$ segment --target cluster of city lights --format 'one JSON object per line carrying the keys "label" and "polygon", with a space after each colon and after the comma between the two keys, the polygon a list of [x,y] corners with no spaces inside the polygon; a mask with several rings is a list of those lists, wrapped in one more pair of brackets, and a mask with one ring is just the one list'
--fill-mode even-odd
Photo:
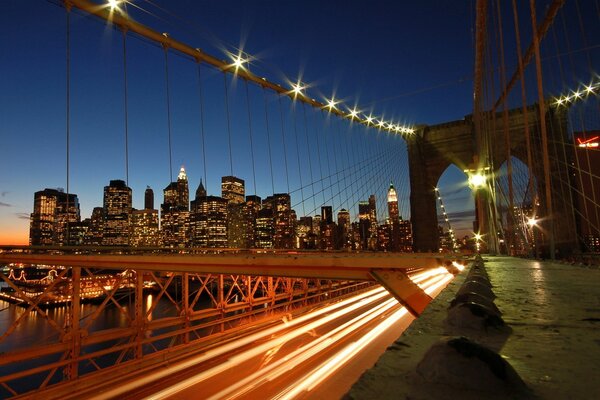
{"label": "cluster of city lights", "polygon": [[566,95],[561,96],[556,98],[554,104],[556,106],[567,106],[570,104],[588,97],[592,95],[596,95],[600,94],[600,82],[594,82],[587,85],[581,85],[577,90],[573,91]]}
{"label": "cluster of city lights", "polygon": [[450,235],[452,241],[452,245],[454,250],[458,252],[459,248],[454,232],[452,228],[444,205],[443,200],[440,193],[439,188],[435,187],[435,192],[441,208],[444,219],[448,227],[448,231]]}
{"label": "cluster of city lights", "polygon": [[[308,85],[299,80],[297,81],[288,83],[289,89],[286,93],[294,100],[300,99],[316,107],[338,115],[342,117],[361,124],[394,133],[401,134],[414,134],[415,130],[411,127],[376,117],[371,114],[367,115],[355,107],[351,108],[343,106],[340,101],[333,96],[330,98],[323,98],[324,102],[319,102],[313,98],[309,97],[307,93]],[[253,58],[242,52],[241,52],[237,54],[229,53],[228,55],[231,61],[227,66],[229,70],[233,70],[236,74],[241,70],[248,73],[248,66]],[[267,79],[263,76],[261,80],[266,83]],[[278,83],[277,86],[282,87]]]}

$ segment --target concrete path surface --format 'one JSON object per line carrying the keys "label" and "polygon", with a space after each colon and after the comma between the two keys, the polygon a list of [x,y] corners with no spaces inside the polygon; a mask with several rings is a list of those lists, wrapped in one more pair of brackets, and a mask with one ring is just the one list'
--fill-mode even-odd
{"label": "concrete path surface", "polygon": [[[498,352],[516,371],[528,387],[528,392],[511,395],[507,398],[571,399],[600,399],[600,270],[557,262],[542,261],[505,257],[484,257],[485,265],[496,298],[495,302],[508,328],[498,332],[491,328],[480,334],[463,335]],[[454,333],[445,321],[449,303],[465,280],[467,271],[463,271],[446,289],[385,353],[373,368],[366,372],[346,395],[346,399],[498,399],[507,397],[505,393],[483,392],[448,382],[430,382],[416,371],[416,367],[432,344]],[[451,364],[439,368],[452,368]],[[450,372],[460,374],[460,370]]]}

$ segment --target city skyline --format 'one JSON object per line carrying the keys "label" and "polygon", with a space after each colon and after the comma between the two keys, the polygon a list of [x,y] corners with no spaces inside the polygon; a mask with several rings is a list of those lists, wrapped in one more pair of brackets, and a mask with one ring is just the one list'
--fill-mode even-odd
{"label": "city skyline", "polygon": [[154,209],[153,189],[148,186],[144,192],[144,209],[132,208],[132,191],[123,180],[111,180],[105,187],[102,207],[95,207],[89,219],[82,215],[77,194],[49,188],[34,193],[34,210],[30,217],[29,244],[36,246],[115,246],[188,248],[192,247],[233,248],[248,249],[252,248],[397,251],[412,252],[412,233],[411,222],[403,219],[398,210],[398,197],[392,181],[386,197],[387,218],[378,218],[385,211],[378,214],[376,196],[372,193],[367,201],[359,201],[359,214],[352,220],[350,212],[343,208],[335,209],[330,205],[321,205],[319,214],[298,216],[291,203],[291,196],[287,193],[275,193],[263,198],[253,194],[246,195],[244,179],[233,176],[222,176],[221,197],[208,194],[201,181],[192,199],[186,169],[182,166],[175,181],[169,183],[163,190],[163,201],[158,209]]}
{"label": "city skyline", "polygon": [[[220,176],[251,172],[245,83],[227,76],[232,138],[233,168],[229,169],[226,119],[224,105],[223,78],[220,73],[205,67],[201,68],[204,98],[206,157],[202,157],[197,66],[172,54],[169,58],[172,119],[172,164],[168,162],[164,70],[164,53],[133,37],[127,37],[129,168],[125,169],[123,89],[123,46],[121,33],[74,12],[71,16],[71,165],[69,191],[78,193],[84,214],[91,215],[92,205],[101,202],[96,183],[122,178],[133,190],[133,205],[140,209],[143,190],[148,184],[156,190],[181,163],[192,173],[191,185],[198,184],[201,177],[208,192],[217,192]],[[396,67],[385,71],[398,76],[396,68],[405,68],[409,77],[418,71],[402,62],[397,49],[406,48],[412,58],[430,57],[418,43],[394,43],[395,51],[376,38],[392,34],[402,37],[418,27],[418,22],[403,12],[380,14],[353,2],[337,8],[334,21],[316,10],[324,4],[305,4],[315,16],[310,27],[296,20],[297,30],[284,29],[273,16],[290,14],[295,7],[291,3],[269,8],[272,17],[257,13],[240,3],[240,8],[214,4],[196,5],[187,3],[185,12],[175,3],[175,13],[202,16],[204,27],[215,32],[214,37],[185,29],[185,23],[165,26],[133,7],[129,10],[135,19],[194,44],[216,55],[223,54],[223,44],[234,43],[256,59],[249,68],[283,84],[302,78],[319,99],[334,95],[342,107],[358,106],[387,119],[409,124],[420,122],[434,123],[468,114],[471,107],[457,106],[440,114],[432,108],[446,103],[441,98],[434,103],[426,95],[419,100],[428,107],[420,107],[413,96],[373,104],[381,100],[448,80],[438,71],[426,81],[415,85],[415,79],[405,79],[392,87],[379,77],[365,75],[366,69],[358,63],[345,63],[346,73],[340,70],[338,60],[348,60],[348,53],[354,46],[340,38],[348,33],[374,51],[387,49]],[[66,188],[65,163],[65,10],[49,2],[17,3],[5,4],[0,18],[5,32],[20,40],[2,42],[0,55],[20,54],[20,48],[36,48],[46,67],[40,71],[24,57],[2,57],[3,69],[12,79],[7,81],[0,97],[3,112],[2,136],[5,141],[0,159],[4,173],[0,180],[0,244],[23,244],[27,243],[28,219],[31,209],[31,193],[44,187]],[[398,152],[405,152],[404,142],[309,109],[305,125],[302,107],[297,107],[295,118],[288,99],[283,99],[284,129],[288,147],[289,181],[286,177],[278,99],[271,92],[267,96],[268,122],[273,143],[274,177],[269,171],[263,91],[249,84],[256,179],[246,173],[247,185],[259,194],[293,191],[309,181],[307,154],[301,154],[302,176],[298,174],[294,144],[294,117],[301,140],[308,128],[311,143],[315,143],[317,133],[328,138],[329,155],[339,133],[352,128],[355,137],[369,135],[388,145],[398,142]],[[341,46],[333,48],[313,40],[309,48],[294,36],[324,30]],[[352,31],[352,23],[358,16],[367,18],[378,27],[369,38]],[[453,57],[457,77],[467,75],[471,69],[470,62]],[[298,45],[297,51],[271,42],[272,31],[292,36],[280,38],[283,42]],[[407,190],[399,193],[403,217],[409,217]],[[224,30],[219,22],[226,18],[240,21],[240,28]],[[407,187],[405,172],[398,172],[394,179],[398,188]],[[456,37],[456,45],[469,43],[469,34],[467,28]],[[469,100],[469,80],[455,83]],[[468,7],[453,8],[452,14],[469,16]],[[321,179],[312,145],[313,173]],[[440,24],[450,27],[443,12],[439,12]],[[29,157],[18,156],[16,150],[26,147]],[[394,164],[395,171],[406,171],[406,164]],[[338,160],[346,160],[345,151],[338,149]],[[406,19],[406,25],[397,24],[396,17]],[[340,189],[328,190],[326,200]],[[23,21],[18,16],[26,11],[29,17]],[[388,178],[377,184],[383,189]],[[37,118],[27,117],[33,111]],[[328,160],[323,150],[322,161]]]}

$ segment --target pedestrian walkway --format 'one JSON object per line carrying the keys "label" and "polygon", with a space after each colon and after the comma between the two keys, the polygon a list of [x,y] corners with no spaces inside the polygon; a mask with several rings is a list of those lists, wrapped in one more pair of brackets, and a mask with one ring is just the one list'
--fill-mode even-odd
{"label": "pedestrian walkway", "polygon": [[[553,262],[503,257],[484,257],[485,267],[495,295],[495,302],[507,327],[486,329],[482,332],[466,336],[496,351],[511,365],[528,387],[528,391],[512,394],[512,398],[567,399],[600,399],[600,269]],[[425,376],[417,370],[417,366],[432,345],[450,334],[457,334],[446,321],[448,305],[466,279],[466,270],[451,284],[382,356],[374,367],[365,373],[346,395],[347,399],[454,399],[507,398],[506,393],[482,392],[477,389],[462,387],[454,382],[432,382],[431,375],[449,376],[447,371],[436,375],[436,371]],[[457,368],[449,375],[468,373],[468,368],[463,369],[453,365],[438,365],[439,369]]]}

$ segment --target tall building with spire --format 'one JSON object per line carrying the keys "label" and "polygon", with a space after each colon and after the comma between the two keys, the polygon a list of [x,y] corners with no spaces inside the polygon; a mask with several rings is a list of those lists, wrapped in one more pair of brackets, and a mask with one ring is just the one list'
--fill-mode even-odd
{"label": "tall building with spire", "polygon": [[392,223],[399,221],[399,210],[397,193],[392,182],[390,184],[387,196],[387,201],[389,218]]}
{"label": "tall building with spire", "polygon": [[161,205],[161,224],[160,228],[162,245],[169,247],[188,247],[190,243],[190,211],[188,178],[184,167],[182,165],[176,182],[171,182],[163,191],[164,197],[164,201]]}
{"label": "tall building with spire", "polygon": [[[389,191],[388,189],[387,198],[388,211],[389,219],[387,225],[389,226],[386,232],[389,239],[385,250],[396,251],[400,251],[400,218],[397,193],[392,182],[390,182]],[[378,236],[380,239],[386,235],[381,236],[383,231],[380,230]]]}
{"label": "tall building with spire", "polygon": [[109,185],[104,187],[103,208],[104,223],[102,244],[106,246],[125,246],[129,245],[129,236],[130,232],[129,221],[130,215],[132,208],[132,191],[123,180],[111,180]]}

